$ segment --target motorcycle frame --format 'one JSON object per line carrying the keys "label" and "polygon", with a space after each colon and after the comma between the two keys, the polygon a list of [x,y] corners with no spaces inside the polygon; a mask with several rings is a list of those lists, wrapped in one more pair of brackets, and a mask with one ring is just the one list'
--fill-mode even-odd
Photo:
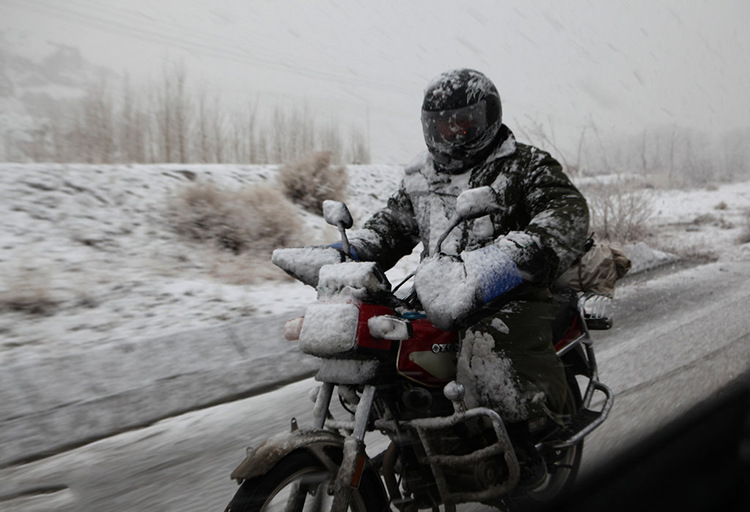
{"label": "motorcycle frame", "polygon": [[[336,420],[329,416],[330,402],[336,385],[326,381],[320,388],[315,402],[313,423],[315,430],[328,428],[352,432],[344,440],[344,458],[336,476],[336,490],[332,511],[344,511],[348,505],[349,490],[356,487],[356,480],[358,460],[364,459],[364,437],[369,430],[380,430],[389,434],[391,438],[399,438],[399,433],[408,428],[416,431],[424,449],[442,502],[447,512],[455,511],[455,506],[461,503],[492,500],[506,494],[516,486],[520,477],[520,467],[502,418],[496,411],[481,407],[466,409],[462,394],[450,398],[454,405],[454,414],[444,417],[405,420],[397,422],[390,420],[376,420],[371,429],[369,420],[377,392],[377,385],[365,385],[352,420]],[[429,432],[435,429],[451,427],[477,417],[488,418],[498,438],[496,442],[476,451],[463,455],[447,455],[438,453],[430,441]],[[443,467],[455,464],[474,464],[493,456],[503,456],[508,470],[508,476],[500,484],[479,492],[454,492],[450,490]],[[391,501],[401,499],[397,487],[389,486]]]}
{"label": "motorcycle frame", "polygon": [[[375,384],[364,385],[352,419],[334,419],[330,412],[330,406],[337,383],[322,382],[314,399],[312,429],[308,431],[297,430],[295,420],[290,434],[269,439],[257,450],[249,449],[247,458],[232,474],[232,478],[240,481],[264,474],[280,459],[297,449],[308,449],[330,470],[336,473],[334,499],[331,511],[342,512],[347,509],[351,490],[357,487],[365,466],[374,466],[366,455],[364,439],[368,431],[379,430],[397,439],[407,428],[416,431],[425,453],[441,500],[447,512],[454,511],[457,504],[472,501],[483,501],[501,497],[516,486],[521,471],[502,419],[495,411],[480,407],[467,410],[460,397],[450,397],[455,411],[451,416],[396,421],[389,419],[378,419],[371,423],[371,416],[378,390]],[[613,404],[613,392],[598,381],[598,369],[590,332],[586,320],[586,304],[593,296],[583,296],[578,303],[578,313],[583,331],[558,350],[558,355],[577,369],[575,373],[589,379],[583,401],[584,408],[590,408],[595,393],[600,392],[605,396],[599,419],[574,436],[562,442],[538,443],[537,448],[561,449],[577,444],[605,420]],[[461,456],[438,454],[430,441],[429,430],[451,427],[480,415],[487,418],[496,432],[497,442],[477,451]],[[495,455],[503,455],[509,474],[502,484],[481,492],[464,493],[451,491],[442,468],[453,463],[472,464]],[[400,500],[401,496],[394,476],[383,475],[387,485],[381,491],[392,500]],[[323,452],[324,446],[332,446],[343,453],[341,465],[334,464]]]}
{"label": "motorcycle frame", "polygon": [[614,393],[610,388],[599,381],[598,368],[590,330],[598,330],[609,329],[612,324],[611,319],[606,316],[606,304],[612,297],[594,293],[587,293],[580,296],[577,303],[577,318],[581,325],[581,333],[557,350],[557,355],[565,362],[573,366],[573,376],[582,376],[588,379],[582,402],[583,408],[590,409],[597,393],[601,393],[603,401],[597,414],[598,418],[583,429],[566,440],[549,443],[538,443],[536,448],[561,449],[576,445],[597,428],[607,419],[614,402]]}

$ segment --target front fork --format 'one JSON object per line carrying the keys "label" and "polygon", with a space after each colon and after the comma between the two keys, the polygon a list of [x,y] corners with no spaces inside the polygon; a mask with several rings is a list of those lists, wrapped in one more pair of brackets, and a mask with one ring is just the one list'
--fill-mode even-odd
{"label": "front fork", "polygon": [[[351,495],[353,490],[359,487],[366,461],[365,445],[364,441],[376,392],[376,386],[366,385],[355,412],[352,434],[344,440],[343,457],[336,479],[334,497],[331,512],[345,512],[348,508]],[[318,393],[313,412],[313,424],[316,429],[323,429],[326,422],[334,387],[333,383],[323,383]]]}

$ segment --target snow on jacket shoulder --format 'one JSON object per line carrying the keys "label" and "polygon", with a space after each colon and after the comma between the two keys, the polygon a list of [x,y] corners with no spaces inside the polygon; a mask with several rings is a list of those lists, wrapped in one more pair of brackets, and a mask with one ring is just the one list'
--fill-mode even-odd
{"label": "snow on jacket shoulder", "polygon": [[506,135],[493,153],[481,164],[461,174],[437,173],[427,152],[423,154],[406,168],[399,190],[389,199],[387,205],[371,217],[360,230],[352,232],[350,238],[363,259],[378,261],[387,269],[391,267],[402,257],[409,254],[420,241],[431,251],[455,214],[456,198],[463,190],[488,185],[494,189],[502,207],[500,212],[460,224],[443,243],[442,252],[455,255],[493,243],[512,232],[522,232],[530,236],[539,244],[547,265],[546,275],[540,277],[541,282],[548,284],[567,269],[583,248],[588,232],[588,209],[585,199],[563,172],[559,163],[547,153],[534,147],[516,142],[512,133],[505,127]]}

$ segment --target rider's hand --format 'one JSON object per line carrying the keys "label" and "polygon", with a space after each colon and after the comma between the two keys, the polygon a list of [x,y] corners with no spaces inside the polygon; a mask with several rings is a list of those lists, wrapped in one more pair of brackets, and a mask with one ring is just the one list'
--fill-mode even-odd
{"label": "rider's hand", "polygon": [[324,246],[310,246],[299,248],[287,248],[274,250],[271,259],[274,264],[296,279],[311,286],[316,287],[318,283],[320,270],[322,266],[329,264],[334,264],[344,262],[346,257],[342,251],[332,247]]}
{"label": "rider's hand", "polygon": [[446,330],[451,329],[456,322],[470,313],[478,306],[479,299],[478,290],[475,284],[470,282],[463,260],[459,257],[442,254],[426,257],[418,266],[415,275],[414,288],[427,316],[436,327]]}
{"label": "rider's hand", "polygon": [[514,288],[524,281],[509,252],[502,247],[492,244],[480,249],[462,252],[460,257],[441,254],[425,258],[418,267],[415,276],[415,289],[427,316],[436,327],[446,330],[453,328],[474,311]]}

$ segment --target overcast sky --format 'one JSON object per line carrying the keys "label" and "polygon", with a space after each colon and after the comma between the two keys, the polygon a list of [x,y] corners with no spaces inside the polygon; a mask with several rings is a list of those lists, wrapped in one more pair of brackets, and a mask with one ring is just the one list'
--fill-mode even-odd
{"label": "overcast sky", "polygon": [[560,140],[574,139],[583,126],[593,122],[603,132],[614,127],[634,133],[653,125],[693,126],[712,132],[749,125],[750,54],[750,3],[746,0],[631,0],[627,1],[543,0],[460,0],[127,0],[0,0],[0,28],[14,46],[37,56],[50,51],[50,43],[78,46],[85,58],[141,81],[158,79],[165,59],[184,62],[192,83],[204,81],[212,88],[239,102],[257,98],[268,102],[308,100],[318,112],[369,128],[375,161],[404,163],[423,148],[418,114],[423,87],[438,73],[456,67],[474,67],[494,80],[503,99],[505,119],[510,126],[532,119],[552,122]]}

